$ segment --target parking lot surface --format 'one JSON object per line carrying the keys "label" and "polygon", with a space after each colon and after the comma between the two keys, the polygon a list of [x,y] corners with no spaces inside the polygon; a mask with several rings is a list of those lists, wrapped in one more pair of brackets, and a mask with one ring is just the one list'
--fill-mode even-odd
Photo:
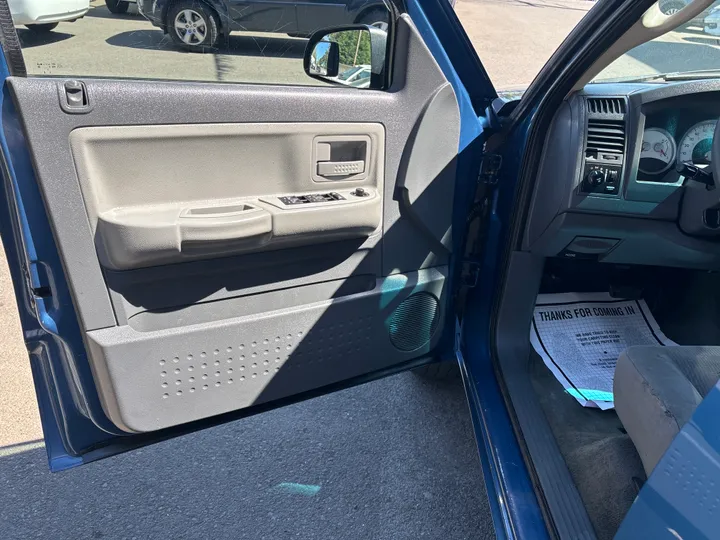
{"label": "parking lot surface", "polygon": [[159,444],[62,473],[48,473],[44,447],[0,454],[0,519],[2,540],[48,539],[59,540],[109,539],[231,539],[414,540],[421,538],[455,540],[494,538],[481,472],[461,384],[428,384],[407,373]]}

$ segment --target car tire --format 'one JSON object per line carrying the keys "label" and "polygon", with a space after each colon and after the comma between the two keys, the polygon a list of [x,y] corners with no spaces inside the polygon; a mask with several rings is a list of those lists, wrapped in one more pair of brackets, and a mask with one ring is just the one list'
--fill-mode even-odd
{"label": "car tire", "polygon": [[358,18],[356,22],[361,24],[365,24],[379,28],[387,32],[388,30],[390,13],[384,9],[378,9],[376,8],[364,13]]}
{"label": "car tire", "polygon": [[129,5],[129,1],[119,0],[105,0],[106,7],[111,13],[116,14],[124,14],[128,11]]}
{"label": "car tire", "polygon": [[671,15],[679,11],[684,8],[686,4],[681,1],[669,1],[663,3],[659,6],[661,11],[665,15]]}
{"label": "car tire", "polygon": [[[166,22],[168,34],[176,45],[188,51],[195,52],[216,52],[220,35],[218,18],[215,12],[203,3],[197,0],[181,0],[174,3],[168,11]],[[194,25],[194,32],[183,32],[181,26],[185,24]],[[198,33],[201,28],[206,29],[204,34]],[[197,35],[203,35],[201,41]]]}
{"label": "car tire", "polygon": [[47,33],[53,30],[60,24],[56,22],[54,23],[32,24],[26,25],[25,24],[26,28],[36,33],[41,34]]}
{"label": "car tire", "polygon": [[456,361],[452,360],[436,362],[413,369],[413,373],[417,376],[424,379],[446,381],[455,380],[460,378],[460,370]]}

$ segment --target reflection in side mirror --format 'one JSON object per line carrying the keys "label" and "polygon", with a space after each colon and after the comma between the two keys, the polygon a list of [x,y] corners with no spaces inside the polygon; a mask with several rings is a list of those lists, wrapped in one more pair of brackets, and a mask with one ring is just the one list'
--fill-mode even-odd
{"label": "reflection in side mirror", "polygon": [[387,42],[387,32],[374,26],[364,25],[355,25],[350,27],[330,28],[319,31],[311,36],[306,50],[304,62],[306,72],[309,76],[329,83],[358,88],[380,89],[385,85],[385,62]]}
{"label": "reflection in side mirror", "polygon": [[337,77],[339,70],[339,48],[338,43],[331,41],[319,41],[313,48],[310,56],[308,73],[312,76],[331,77]]}

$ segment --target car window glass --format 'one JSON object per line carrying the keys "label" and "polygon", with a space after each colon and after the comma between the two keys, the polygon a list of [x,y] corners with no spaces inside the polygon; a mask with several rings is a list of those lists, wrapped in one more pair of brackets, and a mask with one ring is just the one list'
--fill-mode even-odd
{"label": "car window glass", "polygon": [[[632,49],[607,66],[594,80],[600,82],[644,80],[665,74],[685,74],[688,79],[694,78],[691,72],[707,70],[720,71],[720,1],[716,1],[694,18],[671,31]],[[660,10],[671,14],[684,6],[685,0],[662,0],[659,4]]]}
{"label": "car window glass", "polygon": [[496,89],[501,92],[524,90],[532,81],[557,48],[589,10],[596,4],[592,0],[457,0],[454,4],[455,11]]}
{"label": "car window glass", "polygon": [[301,3],[277,1],[271,4],[261,0],[11,0],[10,5],[29,75],[87,76],[226,82],[271,83],[302,85],[325,85],[329,83],[308,77],[303,70],[303,58],[309,35],[320,29],[355,24],[369,24],[387,31],[390,19],[384,0],[348,0],[332,3],[321,0],[308,0]]}

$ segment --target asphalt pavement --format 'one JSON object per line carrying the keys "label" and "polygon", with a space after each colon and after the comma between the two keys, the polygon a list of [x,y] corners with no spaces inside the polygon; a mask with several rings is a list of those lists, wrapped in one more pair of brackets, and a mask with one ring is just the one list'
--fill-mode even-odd
{"label": "asphalt pavement", "polygon": [[44,447],[0,455],[0,538],[7,540],[38,538],[58,540],[109,539],[290,539],[350,540],[440,538],[444,540],[494,538],[480,465],[461,383],[429,383],[406,373],[149,447],[61,473],[48,473]]}

